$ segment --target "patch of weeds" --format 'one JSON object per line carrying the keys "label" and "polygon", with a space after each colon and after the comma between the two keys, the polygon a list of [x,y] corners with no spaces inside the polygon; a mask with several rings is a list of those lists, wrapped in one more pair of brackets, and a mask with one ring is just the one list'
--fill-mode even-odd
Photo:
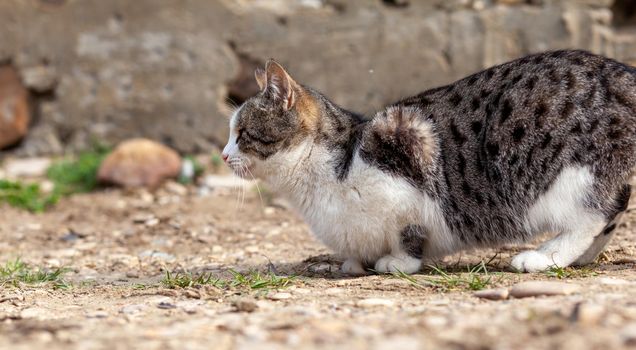
{"label": "patch of weeds", "polygon": [[499,277],[496,282],[500,282],[503,277],[503,274],[493,274],[488,272],[485,261],[474,266],[470,267],[466,273],[451,274],[436,266],[428,266],[440,277],[427,280],[437,287],[446,290],[464,289],[474,291],[485,289],[493,284],[493,276],[498,275]]}
{"label": "patch of weeds", "polygon": [[559,279],[576,278],[583,278],[587,277],[596,276],[597,274],[592,267],[583,267],[579,268],[565,267],[561,267],[554,265],[549,268],[544,272],[546,276]]}
{"label": "patch of weeds", "polygon": [[502,273],[490,273],[486,268],[487,263],[483,262],[468,268],[467,272],[451,273],[439,267],[430,265],[427,266],[435,276],[430,277],[426,277],[422,279],[416,276],[406,274],[400,271],[391,274],[393,277],[402,279],[414,286],[420,288],[430,287],[444,291],[463,290],[475,291],[484,289],[492,285],[501,281],[504,277]]}
{"label": "patch of weeds", "polygon": [[189,272],[171,274],[168,270],[165,276],[160,283],[169,288],[184,288],[200,286],[205,285],[213,285],[219,287],[223,286],[223,282],[218,278],[214,278],[212,274],[204,273],[196,275]]}
{"label": "patch of weeds", "polygon": [[6,262],[4,266],[0,266],[0,285],[11,285],[18,287],[22,284],[34,285],[39,284],[49,284],[58,289],[65,289],[70,288],[71,285],[63,279],[63,275],[69,271],[63,268],[59,268],[51,270],[39,268],[36,269],[32,268],[18,258],[14,260]]}
{"label": "patch of weeds", "polygon": [[193,183],[195,179],[199,177],[204,171],[204,167],[200,164],[194,156],[190,155],[183,156],[183,165],[181,173],[179,174],[178,181],[183,184],[188,184]]}
{"label": "patch of weeds", "polygon": [[108,149],[97,145],[94,150],[88,152],[84,152],[74,159],[67,159],[56,162],[51,165],[47,171],[47,178],[53,182],[54,186],[51,193],[43,193],[38,184],[27,184],[17,181],[0,180],[0,202],[4,202],[15,207],[25,209],[32,212],[42,212],[46,209],[56,204],[62,196],[67,196],[76,193],[85,192],[89,192],[97,187],[97,171],[102,161],[108,153]]}
{"label": "patch of weeds", "polygon": [[41,191],[38,184],[25,184],[18,182],[4,180],[0,180],[0,202],[4,202],[12,206],[34,212],[42,212],[48,207],[54,205],[59,200],[60,196],[56,191],[47,195]]}
{"label": "patch of weeds", "polygon": [[264,274],[256,271],[252,271],[245,274],[232,270],[230,270],[234,278],[230,281],[230,286],[235,288],[240,287],[246,287],[253,290],[263,290],[284,288],[290,286],[295,278],[295,276],[278,276],[272,273],[268,273]]}
{"label": "patch of weeds", "polygon": [[90,192],[96,188],[98,184],[97,175],[98,170],[103,160],[109,152],[108,148],[101,146],[97,146],[91,151],[83,152],[73,159],[67,159],[56,162],[50,166],[47,172],[47,177],[54,183],[55,187],[54,191],[64,196],[76,193]]}
{"label": "patch of weeds", "polygon": [[168,288],[184,288],[211,285],[224,290],[251,290],[266,291],[272,289],[280,289],[290,286],[295,278],[295,276],[280,276],[270,273],[261,273],[256,271],[252,271],[245,273],[238,272],[234,270],[229,270],[232,276],[229,280],[216,277],[210,273],[195,274],[188,272],[171,273],[167,271],[161,283]]}

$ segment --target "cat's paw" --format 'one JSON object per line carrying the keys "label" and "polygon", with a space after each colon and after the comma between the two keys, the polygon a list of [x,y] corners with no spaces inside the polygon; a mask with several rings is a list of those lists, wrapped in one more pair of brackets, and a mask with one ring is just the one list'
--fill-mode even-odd
{"label": "cat's paw", "polygon": [[544,271],[551,267],[555,265],[555,263],[552,259],[541,252],[534,250],[529,250],[518,254],[512,260],[511,265],[517,270],[521,272],[537,272]]}
{"label": "cat's paw", "polygon": [[388,255],[381,258],[376,262],[375,267],[375,271],[382,273],[387,273],[402,272],[407,274],[411,274],[416,272],[420,270],[421,264],[421,260],[408,256],[401,257],[397,257],[390,255]]}
{"label": "cat's paw", "polygon": [[341,271],[345,274],[353,276],[359,276],[366,275],[367,273],[362,264],[358,260],[354,259],[348,259],[342,264],[341,269]]}

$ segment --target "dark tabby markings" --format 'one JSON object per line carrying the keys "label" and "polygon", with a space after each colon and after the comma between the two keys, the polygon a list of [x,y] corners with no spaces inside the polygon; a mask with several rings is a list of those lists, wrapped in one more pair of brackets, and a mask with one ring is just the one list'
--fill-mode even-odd
{"label": "dark tabby markings", "polygon": [[461,103],[462,99],[462,98],[458,93],[454,93],[449,99],[449,102],[455,107],[456,107]]}
{"label": "dark tabby markings", "polygon": [[594,132],[597,128],[599,123],[599,120],[597,119],[591,122],[590,128],[588,132],[590,133]]}
{"label": "dark tabby markings", "polygon": [[511,82],[512,86],[516,85],[522,78],[523,76],[522,74],[518,74],[514,76]]}
{"label": "dark tabby markings", "polygon": [[472,108],[473,113],[474,112],[478,110],[480,106],[480,101],[477,97],[473,97],[471,104]]}
{"label": "dark tabby markings", "polygon": [[498,155],[499,153],[499,145],[495,143],[488,143],[487,146],[487,151],[490,156],[494,157]]}
{"label": "dark tabby markings", "polygon": [[571,132],[577,134],[581,133],[582,131],[581,125],[580,122],[577,121],[575,125],[572,127]]}
{"label": "dark tabby markings", "polygon": [[621,130],[614,129],[616,130],[610,130],[610,131],[607,135],[608,137],[612,139],[617,139],[622,137],[623,133]]}
{"label": "dark tabby markings", "polygon": [[574,109],[574,105],[571,101],[567,101],[564,105],[563,109],[561,111],[561,117],[565,119],[567,118],[573,113]]}
{"label": "dark tabby markings", "polygon": [[576,86],[576,78],[572,71],[568,71],[566,77],[566,86],[568,90],[573,90]]}
{"label": "dark tabby markings", "polygon": [[559,84],[560,82],[560,78],[557,71],[553,69],[551,69],[548,74],[550,79],[551,80],[553,84]]}
{"label": "dark tabby markings", "polygon": [[537,81],[537,77],[536,76],[532,76],[531,78],[527,80],[526,85],[526,89],[531,90],[533,90]]}
{"label": "dark tabby markings", "polygon": [[494,70],[492,69],[490,69],[486,71],[486,81],[488,81],[492,78],[494,74]]}
{"label": "dark tabby markings", "polygon": [[470,77],[467,82],[468,86],[470,86],[474,85],[474,83],[478,80],[478,76],[476,75],[474,75]]}
{"label": "dark tabby markings", "polygon": [[401,239],[400,244],[401,247],[408,255],[418,259],[422,258],[424,248],[426,241],[426,235],[425,230],[422,226],[416,225],[408,225],[401,231],[400,235]]}
{"label": "dark tabby markings", "polygon": [[525,134],[525,128],[522,126],[518,126],[514,128],[512,135],[515,142],[518,142],[522,140]]}
{"label": "dark tabby markings", "polygon": [[603,235],[607,235],[611,233],[616,228],[616,224],[615,223],[609,224],[611,225],[606,226],[602,232]]}
{"label": "dark tabby markings", "polygon": [[517,162],[519,160],[519,156],[517,154],[513,154],[510,160],[509,161],[509,166],[514,166]]}
{"label": "dark tabby markings", "polygon": [[456,143],[460,145],[464,143],[466,141],[466,137],[462,134],[454,123],[453,121],[450,126],[453,139]]}
{"label": "dark tabby markings", "polygon": [[462,184],[462,189],[463,193],[467,196],[471,196],[470,195],[472,191],[472,190],[466,181],[465,180]]}
{"label": "dark tabby markings", "polygon": [[509,75],[511,71],[511,67],[508,67],[504,69],[501,76],[501,79],[506,79],[508,75]]}
{"label": "dark tabby markings", "polygon": [[478,136],[482,128],[482,123],[479,121],[475,121],[471,123],[471,128],[476,137],[477,136]]}
{"label": "dark tabby markings", "polygon": [[501,113],[500,124],[502,124],[509,118],[513,111],[513,108],[510,101],[507,99],[505,99],[503,105],[502,111]]}
{"label": "dark tabby markings", "polygon": [[548,145],[551,142],[552,138],[551,134],[548,133],[544,138],[540,146],[542,148],[540,149],[545,149]]}
{"label": "dark tabby markings", "polygon": [[460,153],[458,156],[458,172],[463,176],[465,175],[465,171],[466,161],[464,156]]}

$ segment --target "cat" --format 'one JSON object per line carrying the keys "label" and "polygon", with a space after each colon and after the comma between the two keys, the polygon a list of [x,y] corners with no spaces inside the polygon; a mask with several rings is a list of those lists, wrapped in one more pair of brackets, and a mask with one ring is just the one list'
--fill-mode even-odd
{"label": "cat", "polygon": [[280,64],[272,60],[254,73],[261,92],[244,102],[231,117],[229,138],[222,157],[238,176],[258,176],[288,199],[306,220],[317,238],[345,259],[341,271],[353,275],[366,274],[369,267],[378,272],[414,273],[420,269],[423,258],[433,259],[462,250],[528,241],[547,231],[558,233],[535,250],[520,252],[510,263],[517,271],[536,272],[555,266],[585,265],[594,261],[608,243],[631,196],[629,178],[636,159],[636,68],[584,51],[564,50],[531,55],[481,71],[451,84],[420,93],[387,106],[369,119],[339,107],[314,89],[296,83]]}

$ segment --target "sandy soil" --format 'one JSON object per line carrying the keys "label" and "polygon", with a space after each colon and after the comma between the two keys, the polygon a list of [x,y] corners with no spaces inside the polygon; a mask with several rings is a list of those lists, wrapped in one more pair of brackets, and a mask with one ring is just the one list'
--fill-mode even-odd
{"label": "sandy soil", "polygon": [[[112,189],[67,198],[45,214],[32,214],[5,206],[0,207],[0,263],[19,257],[33,266],[70,268],[65,277],[72,287],[58,290],[49,285],[12,287],[7,285],[0,287],[0,348],[11,349],[210,349],[296,348],[399,349],[438,348],[467,349],[610,349],[636,346],[636,215],[630,212],[605,255],[591,268],[569,271],[570,276],[562,280],[583,287],[575,294],[492,301],[478,298],[465,286],[425,286],[424,282],[434,276],[429,269],[415,276],[420,286],[393,276],[346,277],[337,272],[339,261],[312,238],[305,224],[291,211],[272,203],[268,193],[262,201],[256,191],[246,190],[242,206],[237,203],[237,189],[192,186],[185,188],[173,182],[153,193]],[[205,286],[172,289],[160,284],[165,272],[188,271],[232,279],[229,269],[244,272],[253,270],[296,276],[287,288],[274,290]],[[510,256],[523,247],[512,247],[494,251],[472,252],[446,258],[439,266],[452,272],[465,271],[467,265],[490,260],[491,286],[511,286],[526,280],[558,280],[546,274],[519,274],[508,271]]]}

